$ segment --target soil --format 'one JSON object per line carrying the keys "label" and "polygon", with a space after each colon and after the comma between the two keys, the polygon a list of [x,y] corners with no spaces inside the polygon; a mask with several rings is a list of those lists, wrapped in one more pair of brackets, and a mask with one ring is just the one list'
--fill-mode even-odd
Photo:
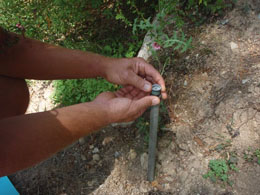
{"label": "soil", "polygon": [[[244,155],[260,148],[260,20],[259,16],[260,8],[256,0],[244,1],[240,0],[232,11],[228,12],[225,17],[193,30],[194,49],[179,58],[167,70],[165,75],[169,97],[167,103],[170,121],[166,128],[161,128],[158,143],[158,155],[156,169],[156,179],[153,183],[146,182],[147,166],[147,149],[144,145],[143,141],[134,124],[127,127],[115,126],[109,126],[96,133],[84,138],[84,141],[77,142],[38,165],[29,169],[18,172],[10,177],[15,186],[21,194],[56,194],[63,195],[67,194],[118,195],[171,195],[260,195],[260,166],[255,160],[249,162]],[[215,159],[229,159],[235,154],[237,171],[229,172],[233,186],[221,182],[214,183],[202,177],[208,170],[209,161]],[[31,104],[28,112],[37,112],[51,109],[55,107],[49,96],[53,88],[52,83],[47,81],[36,81],[31,84]]]}

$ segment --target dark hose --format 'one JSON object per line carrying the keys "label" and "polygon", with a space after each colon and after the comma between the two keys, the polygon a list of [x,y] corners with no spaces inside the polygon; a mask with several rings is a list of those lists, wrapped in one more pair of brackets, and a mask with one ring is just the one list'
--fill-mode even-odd
{"label": "dark hose", "polygon": [[[149,137],[149,141],[148,156],[149,154],[148,161],[148,181],[150,181],[150,182],[154,180],[155,167],[156,157],[157,137],[158,126],[159,112],[159,105],[156,105],[151,107],[150,116],[150,126]],[[152,91],[151,95],[158,96],[158,98],[161,94],[161,86],[157,84],[154,84],[152,87]]]}

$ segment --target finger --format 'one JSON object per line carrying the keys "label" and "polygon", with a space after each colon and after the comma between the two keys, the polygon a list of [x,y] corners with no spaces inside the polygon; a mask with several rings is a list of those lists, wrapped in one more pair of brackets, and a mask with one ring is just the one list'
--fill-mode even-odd
{"label": "finger", "polygon": [[150,83],[155,84],[155,82],[151,76],[146,76],[145,79],[150,82]]}
{"label": "finger", "polygon": [[132,71],[129,73],[128,84],[132,85],[137,88],[144,91],[149,92],[151,91],[152,87],[151,83],[145,80]]}
{"label": "finger", "polygon": [[137,96],[141,91],[140,89],[136,88],[134,88],[130,93],[133,97]]}
{"label": "finger", "polygon": [[159,104],[160,103],[160,99],[158,97],[152,96],[147,96],[145,97],[135,101],[135,105],[134,105],[137,111],[146,110],[148,107]]}
{"label": "finger", "polygon": [[124,97],[124,93],[120,90],[119,90],[115,92],[115,95],[118,97]]}
{"label": "finger", "polygon": [[138,100],[148,95],[150,93],[148,93],[141,91],[138,95],[134,97],[134,100]]}
{"label": "finger", "polygon": [[152,77],[153,81],[158,84],[162,87],[162,92],[165,92],[166,90],[165,84],[164,80],[160,74],[152,65],[148,64],[145,67],[146,74],[148,78],[151,77]]}
{"label": "finger", "polygon": [[167,99],[167,93],[166,92],[162,92],[161,95],[162,95],[162,99]]}

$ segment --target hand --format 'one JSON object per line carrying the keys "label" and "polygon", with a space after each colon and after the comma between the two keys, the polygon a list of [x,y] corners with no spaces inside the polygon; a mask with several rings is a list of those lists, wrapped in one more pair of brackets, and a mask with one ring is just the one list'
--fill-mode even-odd
{"label": "hand", "polygon": [[93,102],[107,108],[106,109],[107,115],[109,119],[109,123],[122,122],[127,122],[135,120],[137,118],[142,115],[145,110],[149,107],[160,103],[160,99],[158,97],[152,96],[147,96],[147,93],[144,92],[132,86],[128,86],[126,87],[121,89],[116,92],[112,93],[113,92],[105,92],[100,94]]}
{"label": "hand", "polygon": [[167,97],[164,79],[162,77],[156,69],[151,65],[147,63],[144,59],[140,58],[123,58],[121,59],[112,59],[111,63],[108,66],[105,71],[105,78],[110,82],[117,84],[124,85],[122,86],[130,85],[135,87],[145,92],[151,92],[152,86],[152,84],[158,83],[157,84],[161,85],[162,89],[162,98],[166,100]]}

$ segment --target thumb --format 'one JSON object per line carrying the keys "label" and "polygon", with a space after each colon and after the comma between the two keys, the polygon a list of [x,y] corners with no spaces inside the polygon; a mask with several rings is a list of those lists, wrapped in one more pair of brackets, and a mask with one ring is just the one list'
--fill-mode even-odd
{"label": "thumb", "polygon": [[147,96],[145,97],[140,99],[136,101],[135,106],[138,110],[144,110],[151,106],[158,105],[160,103],[160,99],[158,97],[154,96]]}
{"label": "thumb", "polygon": [[146,92],[150,92],[152,90],[152,86],[151,83],[145,80],[136,74],[137,73],[131,72],[130,74],[129,72],[128,83],[126,83],[132,85],[141,90]]}

